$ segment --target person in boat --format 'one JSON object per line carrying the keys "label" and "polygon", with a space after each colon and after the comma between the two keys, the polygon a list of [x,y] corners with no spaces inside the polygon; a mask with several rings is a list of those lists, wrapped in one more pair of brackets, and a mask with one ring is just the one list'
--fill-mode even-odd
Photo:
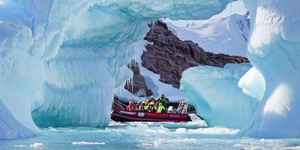
{"label": "person in boat", "polygon": [[139,110],[142,111],[147,111],[149,107],[147,103],[145,102],[147,101],[142,101],[141,105],[139,106]]}
{"label": "person in boat", "polygon": [[141,105],[137,104],[136,105],[135,111],[139,111],[140,106]]}
{"label": "person in boat", "polygon": [[184,113],[183,109],[184,111],[184,107],[186,103],[184,102],[186,101],[181,101],[178,106],[175,112],[177,114],[182,114]]}
{"label": "person in boat", "polygon": [[166,95],[163,94],[159,97],[158,102],[158,103],[162,103],[165,108],[167,108],[167,104],[169,101],[169,99],[164,96]]}
{"label": "person in boat", "polygon": [[156,113],[160,113],[164,112],[165,108],[162,103],[159,103],[158,106]]}
{"label": "person in boat", "polygon": [[134,105],[133,101],[130,101],[128,106],[126,107],[126,111],[134,111],[136,108],[135,103]]}
{"label": "person in boat", "polygon": [[148,111],[147,112],[155,113],[157,109],[157,108],[154,101],[151,101],[148,105]]}
{"label": "person in boat", "polygon": [[155,104],[156,102],[154,95],[153,97],[152,95],[148,101],[149,106],[150,104],[150,103],[154,102]]}

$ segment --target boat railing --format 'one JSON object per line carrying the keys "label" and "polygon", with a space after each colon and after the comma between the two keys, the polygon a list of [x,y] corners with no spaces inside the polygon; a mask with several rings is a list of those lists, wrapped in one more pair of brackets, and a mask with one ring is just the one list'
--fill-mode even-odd
{"label": "boat railing", "polygon": [[122,109],[123,110],[125,110],[124,107],[126,108],[127,106],[121,102],[119,101],[114,101],[114,105],[116,105]]}
{"label": "boat railing", "polygon": [[187,113],[188,105],[186,102],[183,108],[182,113],[183,114],[187,114],[188,112]]}

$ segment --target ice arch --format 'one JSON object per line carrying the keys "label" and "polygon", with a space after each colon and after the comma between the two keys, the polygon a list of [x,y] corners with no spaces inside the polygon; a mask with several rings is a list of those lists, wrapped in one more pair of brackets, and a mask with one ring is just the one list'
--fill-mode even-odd
{"label": "ice arch", "polygon": [[[150,20],[166,17],[174,19],[205,19],[223,10],[227,3],[234,0],[187,0],[183,1],[177,0],[162,1],[158,0],[105,0],[65,0],[61,1],[55,0],[29,0],[25,1],[19,0],[0,1],[0,58],[0,98],[5,106],[3,116],[12,121],[0,122],[0,126],[13,126],[7,122],[17,122],[15,127],[27,133],[25,137],[40,131],[32,120],[31,111],[37,124],[44,126],[52,125],[57,126],[100,126],[105,125],[109,122],[110,110],[114,88],[122,85],[125,80],[131,76],[131,72],[125,67],[135,53],[134,43],[140,41],[147,30],[146,25]],[[8,137],[3,133],[13,132],[10,128],[1,128],[0,139],[21,137],[15,133],[13,137]],[[9,118],[6,114],[12,114]]]}
{"label": "ice arch", "polygon": [[243,93],[242,89],[238,87],[238,83],[241,77],[248,71],[252,64],[246,63],[248,64],[228,64],[223,68],[207,66],[203,66],[193,67],[188,69],[183,72],[182,78],[180,81],[180,89],[184,91],[186,101],[194,106],[197,112],[206,122],[209,127],[217,126],[221,126],[229,128],[242,128],[249,124],[257,108],[259,103],[257,99],[249,96]]}
{"label": "ice arch", "polygon": [[[286,137],[300,137],[300,122],[299,118],[300,94],[299,90],[300,86],[300,52],[300,31],[298,28],[300,25],[300,6],[299,1],[295,0],[284,1],[282,0],[271,0],[267,1],[263,0],[246,0],[245,2],[250,11],[251,19],[251,29],[250,40],[248,46],[248,57],[253,65],[265,78],[266,89],[259,107],[250,125],[239,133],[241,135],[255,137],[267,137],[271,138]],[[252,89],[259,85],[257,84],[252,84]],[[255,76],[255,74],[251,74],[250,76]]]}

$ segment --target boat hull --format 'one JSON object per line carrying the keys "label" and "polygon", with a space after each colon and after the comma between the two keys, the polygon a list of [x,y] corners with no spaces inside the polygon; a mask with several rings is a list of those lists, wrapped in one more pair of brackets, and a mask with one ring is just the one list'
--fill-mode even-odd
{"label": "boat hull", "polygon": [[111,119],[115,121],[124,122],[140,121],[145,122],[187,122],[192,120],[188,114],[180,114],[162,113],[153,113],[143,112],[133,111],[113,110],[111,115]]}

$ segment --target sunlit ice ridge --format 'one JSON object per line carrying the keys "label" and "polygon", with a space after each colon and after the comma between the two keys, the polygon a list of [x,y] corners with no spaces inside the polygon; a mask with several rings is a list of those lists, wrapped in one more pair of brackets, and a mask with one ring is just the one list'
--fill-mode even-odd
{"label": "sunlit ice ridge", "polygon": [[[188,69],[183,74],[181,81],[181,89],[185,92],[185,96],[192,104],[196,104],[197,111],[210,125],[220,125],[228,127],[242,127],[241,131],[236,135],[263,138],[300,137],[300,122],[299,118],[300,96],[299,88],[300,76],[299,71],[300,63],[299,59],[300,41],[300,32],[297,28],[300,24],[300,17],[299,2],[295,0],[285,1],[248,0],[250,1],[243,1],[250,12],[250,30],[247,50],[247,54],[252,66],[241,78],[237,80],[238,72],[243,71],[243,67],[226,66],[218,71],[214,68],[202,67]],[[254,98],[245,97],[236,87],[241,87],[243,92]],[[257,102],[259,106],[255,106]]]}
{"label": "sunlit ice ridge", "polygon": [[205,19],[222,11],[231,0],[220,1],[216,0],[187,0],[183,1],[173,0],[168,1],[152,0],[61,0],[50,0],[38,1],[34,0],[0,0],[0,58],[0,106],[1,110],[0,127],[0,139],[8,139],[32,136],[40,132],[38,127],[57,126],[87,126],[94,127],[107,125],[109,121],[114,89],[124,85],[126,80],[132,76],[131,72],[126,66],[137,52],[136,43],[142,40],[148,29],[147,25],[150,21],[165,17],[173,19]]}

